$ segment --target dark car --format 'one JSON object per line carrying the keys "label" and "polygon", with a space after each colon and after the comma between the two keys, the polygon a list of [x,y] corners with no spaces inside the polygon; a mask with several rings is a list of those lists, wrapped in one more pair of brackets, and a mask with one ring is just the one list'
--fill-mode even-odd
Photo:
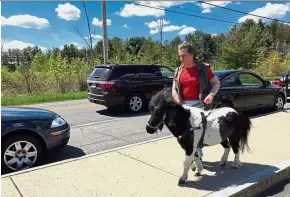
{"label": "dark car", "polygon": [[221,86],[219,91],[215,98],[222,102],[220,106],[229,106],[242,111],[250,111],[265,108],[271,108],[276,110],[280,110],[284,108],[284,106],[287,101],[286,93],[284,88],[276,85],[272,85],[270,81],[265,80],[257,74],[253,72],[248,71],[228,70],[223,70],[219,71],[214,71],[215,75],[218,77],[221,82]]}
{"label": "dark car", "polygon": [[1,147],[2,149],[1,158],[2,173],[11,172],[26,169],[40,164],[44,157],[45,153],[52,149],[65,147],[69,140],[70,136],[70,125],[60,116],[54,112],[42,109],[18,107],[20,108],[1,107]]}
{"label": "dark car", "polygon": [[164,66],[149,64],[105,64],[96,66],[89,76],[87,81],[88,89],[88,98],[90,102],[103,105],[109,108],[117,106],[122,106],[126,110],[137,113],[146,108],[148,102],[154,94],[163,89],[172,86],[174,72],[171,68]]}

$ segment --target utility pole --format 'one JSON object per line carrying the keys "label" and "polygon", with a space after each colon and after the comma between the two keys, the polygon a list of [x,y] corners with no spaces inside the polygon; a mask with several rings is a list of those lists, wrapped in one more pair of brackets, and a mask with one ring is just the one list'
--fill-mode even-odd
{"label": "utility pole", "polygon": [[160,34],[161,46],[161,54],[160,63],[162,66],[163,51],[163,18],[158,21],[157,22]]}
{"label": "utility pole", "polygon": [[107,28],[107,24],[106,7],[106,1],[102,1],[102,14],[103,36],[103,50],[104,60],[104,64],[108,63],[108,45]]}

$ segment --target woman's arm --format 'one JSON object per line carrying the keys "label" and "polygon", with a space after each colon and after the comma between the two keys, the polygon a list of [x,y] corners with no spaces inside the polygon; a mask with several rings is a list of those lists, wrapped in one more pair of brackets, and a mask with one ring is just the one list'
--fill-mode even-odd
{"label": "woman's arm", "polygon": [[219,90],[220,86],[220,82],[218,78],[215,76],[210,80],[211,90],[209,94],[204,100],[205,103],[207,104],[211,104],[215,95],[216,95]]}
{"label": "woman's arm", "polygon": [[172,96],[175,102],[179,104],[181,104],[181,102],[177,91],[176,86],[175,80],[173,80],[172,91]]}
{"label": "woman's arm", "polygon": [[219,90],[220,86],[220,82],[218,78],[215,76],[214,78],[210,80],[211,89],[210,93],[214,95],[212,96],[215,96]]}

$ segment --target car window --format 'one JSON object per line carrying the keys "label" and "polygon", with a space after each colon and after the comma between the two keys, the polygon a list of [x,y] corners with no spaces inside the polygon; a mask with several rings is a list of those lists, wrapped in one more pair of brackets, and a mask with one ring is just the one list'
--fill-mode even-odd
{"label": "car window", "polygon": [[263,85],[263,83],[260,79],[255,76],[251,74],[245,73],[241,73],[240,75],[239,73],[239,78],[243,86],[259,86]]}
{"label": "car window", "polygon": [[174,71],[173,73],[169,68],[164,67],[160,67],[160,71],[162,75],[164,78],[168,78],[173,79],[174,75]]}
{"label": "car window", "polygon": [[157,66],[142,66],[141,69],[141,73],[144,78],[146,75],[146,78],[151,77],[158,77],[158,78],[162,76]]}
{"label": "car window", "polygon": [[139,67],[137,66],[133,66],[134,65],[130,66],[119,66],[115,67],[112,74],[111,79],[118,79],[131,78],[135,76],[136,73],[137,75],[140,71]]}
{"label": "car window", "polygon": [[112,68],[102,67],[97,67],[95,68],[94,68],[89,77],[92,78],[99,80],[106,80],[108,77],[110,73],[111,69]]}
{"label": "car window", "polygon": [[225,87],[238,86],[242,86],[242,84],[237,74],[235,74],[224,78],[221,82],[221,86]]}

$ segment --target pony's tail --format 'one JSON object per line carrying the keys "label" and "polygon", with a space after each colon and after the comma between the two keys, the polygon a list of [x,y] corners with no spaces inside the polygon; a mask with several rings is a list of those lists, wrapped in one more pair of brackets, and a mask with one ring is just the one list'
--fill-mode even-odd
{"label": "pony's tail", "polygon": [[249,134],[252,126],[252,123],[249,117],[246,115],[240,112],[230,112],[224,119],[227,123],[233,126],[235,131],[240,138],[240,143],[239,141],[240,149],[243,153],[245,149],[246,147],[247,149],[247,151],[250,152],[250,149],[248,143]]}
{"label": "pony's tail", "polygon": [[238,130],[241,136],[240,141],[240,149],[242,152],[243,153],[246,147],[247,151],[247,152],[251,152],[249,147],[248,142],[249,135],[252,125],[252,123],[249,117],[243,113],[239,112],[238,112],[236,128],[235,128],[237,132]]}

